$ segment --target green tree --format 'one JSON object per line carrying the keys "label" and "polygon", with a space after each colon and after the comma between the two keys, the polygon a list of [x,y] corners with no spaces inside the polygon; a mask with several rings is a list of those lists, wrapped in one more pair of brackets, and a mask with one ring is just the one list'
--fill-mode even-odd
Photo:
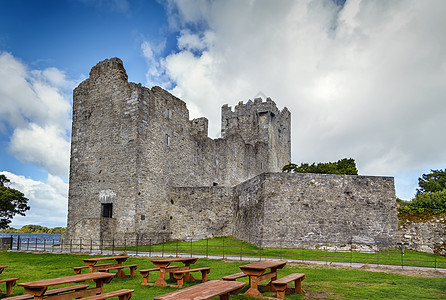
{"label": "green tree", "polygon": [[9,187],[10,180],[4,175],[0,175],[0,229],[9,227],[9,223],[11,223],[11,219],[17,214],[25,216],[25,212],[31,208],[27,205],[28,199],[24,197],[24,194],[17,190],[13,189]]}
{"label": "green tree", "polygon": [[446,189],[446,169],[442,170],[441,169],[439,170],[431,170],[431,173],[427,174],[423,174],[422,177],[418,179],[419,188],[417,190],[417,195],[421,194],[441,191]]}
{"label": "green tree", "polygon": [[314,162],[313,164],[303,163],[299,166],[293,163],[289,163],[282,168],[282,172],[305,173],[335,174],[358,175],[358,169],[357,171],[355,160],[351,158],[346,158],[336,161],[338,162],[318,163],[317,166]]}

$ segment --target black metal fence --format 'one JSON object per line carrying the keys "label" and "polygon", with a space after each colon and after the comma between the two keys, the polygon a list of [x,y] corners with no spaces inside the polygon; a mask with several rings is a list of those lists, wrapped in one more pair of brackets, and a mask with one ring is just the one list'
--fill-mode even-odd
{"label": "black metal fence", "polygon": [[[396,265],[402,268],[415,266],[435,269],[439,268],[446,269],[446,256],[435,253],[431,254],[406,250],[407,244],[399,244],[392,248],[385,248],[378,245],[373,245],[358,243],[347,243],[334,246],[327,242],[319,241],[306,242],[298,241],[263,241],[270,245],[275,244],[275,248],[265,248],[257,247],[246,242],[227,237],[197,240],[192,239],[184,241],[172,240],[155,243],[160,238],[143,240],[107,239],[98,240],[86,239],[66,239],[22,238],[16,236],[11,238],[10,251],[28,251],[100,254],[115,255],[125,252],[131,255],[138,255],[151,257],[184,256],[196,256],[205,258],[238,260],[251,259],[285,259],[298,262],[326,264],[337,263],[346,265],[365,264],[376,266]],[[292,248],[283,247],[290,244],[298,245]]]}

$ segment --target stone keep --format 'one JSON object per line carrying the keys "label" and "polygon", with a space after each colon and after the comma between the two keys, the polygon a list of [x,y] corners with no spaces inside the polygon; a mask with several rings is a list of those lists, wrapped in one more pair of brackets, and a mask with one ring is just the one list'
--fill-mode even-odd
{"label": "stone keep", "polygon": [[[227,105],[222,106],[221,139],[208,138],[208,120],[204,118],[189,120],[189,112],[184,102],[159,87],[147,88],[129,81],[121,59],[113,58],[98,63],[90,72],[90,76],[75,89],[73,95],[73,116],[68,214],[68,226],[64,239],[121,240],[148,240],[198,238],[231,235],[260,244],[266,239],[298,240],[303,238],[309,240],[313,235],[318,239],[348,242],[354,237],[373,243],[392,244],[397,231],[396,205],[393,178],[381,177],[346,176],[307,174],[280,174],[281,168],[291,160],[290,113],[287,108],[279,110],[271,99],[241,102],[233,109]],[[358,215],[359,206],[366,206]]]}

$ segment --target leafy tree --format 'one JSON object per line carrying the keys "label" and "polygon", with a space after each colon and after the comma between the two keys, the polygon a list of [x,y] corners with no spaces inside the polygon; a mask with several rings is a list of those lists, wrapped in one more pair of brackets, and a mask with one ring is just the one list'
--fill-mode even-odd
{"label": "leafy tree", "polygon": [[24,194],[17,190],[13,189],[8,186],[10,181],[5,175],[0,175],[0,229],[9,227],[9,223],[11,223],[11,219],[17,214],[25,216],[25,212],[31,208],[27,205],[28,199],[24,197]]}
{"label": "leafy tree", "polygon": [[355,160],[351,158],[346,158],[336,161],[338,162],[318,163],[317,166],[314,162],[313,164],[303,163],[299,166],[293,163],[289,163],[282,168],[282,172],[305,173],[335,174],[339,174],[356,175],[358,174],[358,169],[357,171]]}
{"label": "leafy tree", "polygon": [[419,188],[417,190],[417,195],[433,192],[436,192],[441,191],[446,189],[446,169],[442,170],[438,170],[431,170],[431,173],[427,174],[423,174],[421,178],[418,179]]}

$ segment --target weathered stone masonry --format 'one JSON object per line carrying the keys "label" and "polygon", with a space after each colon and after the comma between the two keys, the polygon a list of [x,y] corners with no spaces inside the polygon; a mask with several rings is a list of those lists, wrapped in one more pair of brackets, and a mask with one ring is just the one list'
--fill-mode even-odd
{"label": "weathered stone masonry", "polygon": [[72,239],[149,239],[181,239],[233,235],[243,240],[254,239],[254,243],[274,246],[264,241],[273,239],[314,241],[349,242],[352,238],[360,242],[392,244],[397,236],[397,224],[393,178],[383,177],[323,175],[311,174],[281,174],[280,169],[291,159],[291,115],[287,108],[280,111],[271,99],[241,102],[233,109],[227,105],[222,106],[222,138],[212,139],[208,137],[208,120],[204,118],[189,120],[189,112],[184,102],[159,87],[148,88],[129,82],[121,60],[114,58],[99,63],[90,71],[90,76],[75,89],[73,95],[73,117],[68,218],[68,229],[64,237]]}

